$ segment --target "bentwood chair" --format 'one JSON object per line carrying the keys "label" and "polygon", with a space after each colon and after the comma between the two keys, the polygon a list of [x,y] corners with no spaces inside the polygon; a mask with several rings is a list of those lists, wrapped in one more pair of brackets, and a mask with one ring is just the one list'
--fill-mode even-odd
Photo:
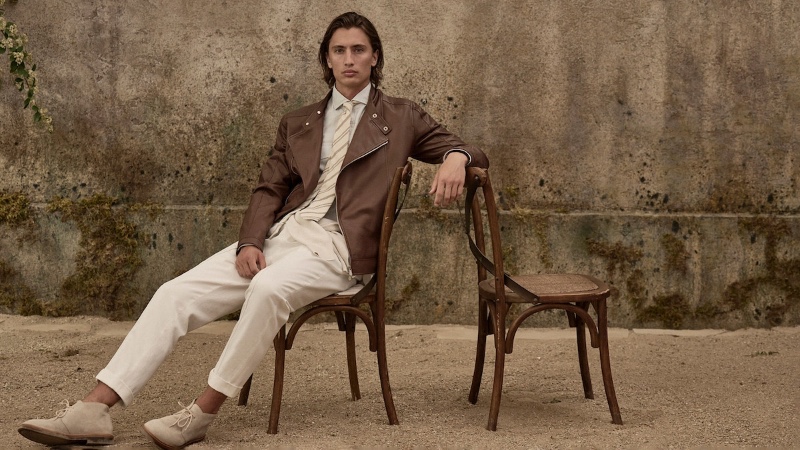
{"label": "bentwood chair", "polygon": [[[412,164],[408,163],[403,167],[398,167],[395,171],[385,205],[381,230],[377,270],[374,276],[364,285],[358,285],[346,291],[328,296],[312,303],[296,318],[287,332],[286,326],[282,327],[274,339],[275,357],[274,379],[268,433],[273,434],[277,432],[284,381],[285,352],[291,349],[300,327],[311,317],[321,313],[332,312],[336,315],[339,331],[345,332],[345,337],[351,397],[354,401],[361,398],[358,380],[355,347],[355,333],[356,318],[360,318],[364,323],[368,331],[369,349],[377,354],[378,370],[384,402],[390,425],[399,424],[389,382],[386,351],[385,324],[385,299],[386,269],[389,244],[394,224],[399,214],[406,196],[410,182],[412,170]],[[247,403],[253,378],[252,374],[241,390],[238,404],[244,407]],[[401,185],[405,185],[402,200],[399,200]],[[371,315],[361,308],[360,305],[368,305]]]}
{"label": "bentwood chair", "polygon": [[[569,326],[576,328],[578,357],[585,398],[594,399],[587,357],[585,329],[589,330],[591,346],[599,349],[601,371],[607,400],[613,423],[622,425],[622,421],[613,384],[609,355],[606,301],[610,294],[609,287],[601,281],[588,275],[572,274],[544,274],[509,276],[504,271],[498,212],[488,171],[477,168],[469,168],[466,176],[465,227],[471,250],[477,262],[478,274],[479,308],[477,350],[469,401],[473,404],[477,402],[484,364],[487,335],[493,335],[495,351],[494,375],[487,429],[496,431],[503,384],[505,356],[512,353],[515,334],[524,320],[536,313],[549,310],[565,310]],[[508,326],[509,308],[514,304],[522,304],[522,311]],[[488,234],[491,244],[491,254],[487,255],[484,232],[484,220],[488,228]],[[589,313],[591,307],[596,312],[596,322]]]}

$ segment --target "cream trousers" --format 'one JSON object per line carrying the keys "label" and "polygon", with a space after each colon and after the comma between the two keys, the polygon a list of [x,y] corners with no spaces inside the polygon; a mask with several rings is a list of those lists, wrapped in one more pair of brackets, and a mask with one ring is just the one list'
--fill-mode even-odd
{"label": "cream trousers", "polygon": [[288,232],[268,239],[264,252],[267,264],[252,280],[239,276],[235,268],[236,244],[229,246],[182,275],[166,283],[159,288],[106,367],[97,374],[96,379],[112,388],[121,398],[124,405],[129,405],[173,349],[181,336],[203,325],[241,309],[240,317],[216,365],[209,374],[208,386],[230,397],[235,396],[269,350],[278,331],[287,322],[290,313],[322,297],[345,290],[354,285],[356,281],[343,272],[339,262],[322,259],[294,240]]}

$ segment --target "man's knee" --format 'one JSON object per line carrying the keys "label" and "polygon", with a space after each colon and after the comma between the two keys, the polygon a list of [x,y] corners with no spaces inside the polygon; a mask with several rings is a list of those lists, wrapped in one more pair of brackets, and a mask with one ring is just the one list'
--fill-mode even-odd
{"label": "man's knee", "polygon": [[163,311],[175,309],[182,299],[185,299],[189,296],[185,284],[176,279],[173,279],[161,285],[154,294],[148,303],[147,308],[157,308]]}
{"label": "man's knee", "polygon": [[157,290],[153,296],[151,302],[159,299],[163,299],[172,298],[176,295],[178,295],[181,290],[180,285],[182,284],[173,279],[162,284]]}

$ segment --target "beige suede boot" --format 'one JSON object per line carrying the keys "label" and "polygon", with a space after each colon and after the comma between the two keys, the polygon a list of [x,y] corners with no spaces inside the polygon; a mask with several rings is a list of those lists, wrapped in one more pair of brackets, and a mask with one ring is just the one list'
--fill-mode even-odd
{"label": "beige suede boot", "polygon": [[108,445],[113,443],[113,429],[108,406],[100,403],[78,401],[72,405],[65,401],[65,407],[57,412],[55,417],[51,419],[39,419],[29,420],[23,423],[18,430],[20,434],[28,439],[38,443],[50,446],[81,445]]}
{"label": "beige suede boot", "polygon": [[212,421],[216,418],[216,414],[206,414],[193,402],[181,410],[172,415],[149,421],[143,427],[145,432],[158,447],[168,450],[175,450],[182,449],[187,446],[204,440],[207,431]]}

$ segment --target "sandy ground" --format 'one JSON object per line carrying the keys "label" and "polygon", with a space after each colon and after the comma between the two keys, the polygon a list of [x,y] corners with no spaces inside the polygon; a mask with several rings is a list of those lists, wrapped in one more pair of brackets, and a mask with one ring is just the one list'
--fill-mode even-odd
{"label": "sandy ground", "polygon": [[[800,328],[724,331],[611,330],[612,367],[624,425],[612,425],[604,396],[596,350],[590,353],[596,400],[583,399],[572,330],[525,330],[518,336],[514,352],[507,359],[506,379],[497,432],[486,431],[490,379],[486,375],[478,405],[467,403],[474,350],[474,328],[453,326],[394,326],[387,331],[391,382],[401,424],[390,427],[383,408],[374,355],[366,349],[366,332],[357,332],[362,400],[350,401],[342,334],[331,325],[317,323],[299,334],[294,349],[287,353],[286,383],[278,435],[267,435],[273,357],[269,354],[257,371],[249,407],[238,407],[232,399],[225,405],[205,441],[192,447],[200,449],[281,448],[613,448],[800,447]],[[49,318],[0,315],[0,423],[3,438],[0,448],[42,448],[22,438],[15,429],[25,419],[52,416],[60,400],[80,400],[132,324],[91,317]],[[144,421],[174,412],[199,393],[231,330],[231,322],[217,322],[187,335],[130,407],[112,409],[116,439],[114,448],[147,448],[151,446],[139,429]]]}

